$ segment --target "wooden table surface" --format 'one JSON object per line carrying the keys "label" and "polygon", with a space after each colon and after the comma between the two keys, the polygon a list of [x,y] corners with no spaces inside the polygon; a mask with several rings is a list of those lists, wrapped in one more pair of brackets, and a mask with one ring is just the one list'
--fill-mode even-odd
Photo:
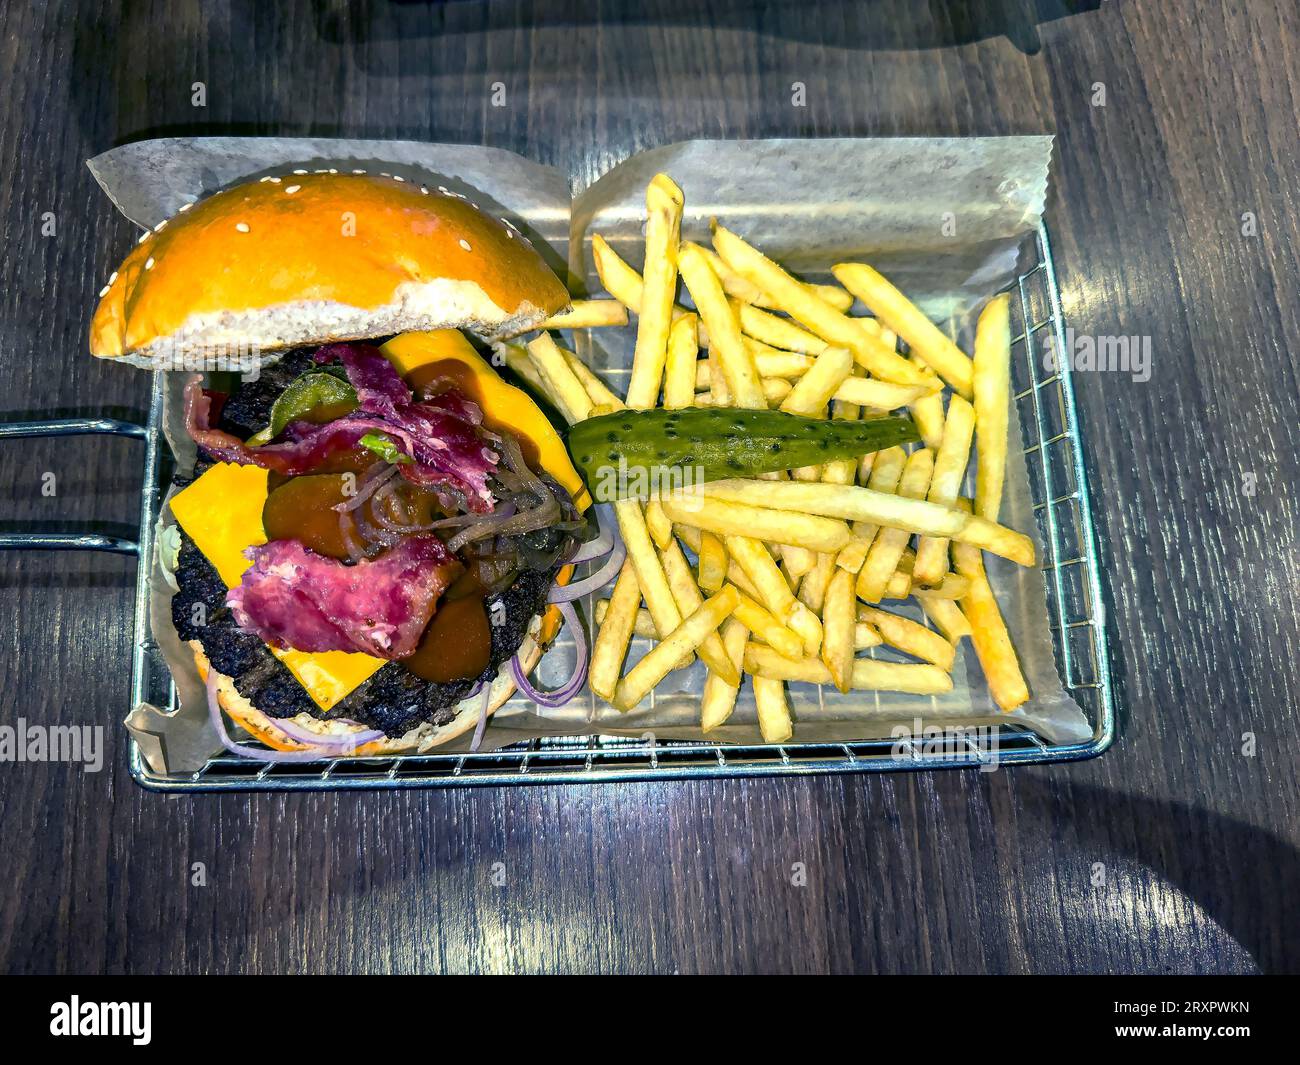
{"label": "wooden table surface", "polygon": [[[95,291],[132,236],[83,167],[86,158],[127,140],[168,133],[347,135],[495,144],[569,170],[584,185],[633,152],[688,137],[1056,133],[1050,212],[1066,312],[1078,332],[1151,336],[1153,377],[1084,372],[1076,382],[1097,509],[1121,726],[1114,750],[1094,762],[991,772],[320,795],[163,797],[138,790],[125,769],[133,561],[119,557],[28,553],[0,555],[0,723],[106,724],[106,766],[96,774],[62,764],[0,763],[0,963],[6,971],[741,971],[1244,972],[1298,970],[1300,541],[1298,391],[1300,9],[1270,0],[1003,0],[999,3],[730,0],[280,4],[8,3],[0,13],[1,72],[0,412],[9,418],[85,411],[143,417],[147,376],[89,359],[84,344]],[[86,439],[48,444],[0,443],[4,529],[99,520],[128,533],[134,521],[138,443]],[[505,83],[507,107],[489,106],[493,82]],[[791,106],[793,82],[806,84],[806,107]],[[206,107],[192,106],[195,82],[206,85]]]}

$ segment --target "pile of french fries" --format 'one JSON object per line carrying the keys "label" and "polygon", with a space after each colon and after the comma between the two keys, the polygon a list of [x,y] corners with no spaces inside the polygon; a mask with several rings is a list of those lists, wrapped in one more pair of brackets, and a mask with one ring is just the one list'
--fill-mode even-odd
{"label": "pile of french fries", "polygon": [[[779,409],[809,417],[843,419],[906,409],[919,429],[922,444],[745,479],[715,481],[681,492],[613,504],[628,557],[608,599],[598,602],[589,686],[622,712],[634,708],[671,672],[702,659],[707,670],[700,720],[706,733],[729,719],[746,673],[751,677],[762,737],[773,744],[791,739],[793,729],[785,685],[794,682],[926,694],[948,691],[959,641],[969,637],[995,702],[1007,712],[1029,699],[1027,686],[986,574],[982,552],[989,551],[1028,567],[1036,561],[1030,538],[998,523],[1008,448],[1010,338],[1007,296],[993,297],[980,312],[972,357],[964,352],[883,276],[866,264],[844,263],[832,268],[838,285],[804,284],[737,235],[714,222],[711,248],[679,239],[684,195],[667,175],[658,174],[647,187],[644,268],[640,274],[597,235],[591,244],[598,274],[611,299],[579,300],[526,344],[505,344],[507,362],[571,423],[625,408],[711,406]],[[571,352],[560,348],[546,330],[624,325],[636,315],[636,343],[627,394],[621,398]],[[622,666],[634,633],[657,642],[625,675]],[[886,608],[910,597],[918,602],[932,628]],[[917,659],[905,664],[858,655],[883,644]],[[973,500],[960,495],[972,454],[977,462]],[[873,316],[849,314],[857,298]],[[679,281],[693,306],[679,302]]]}

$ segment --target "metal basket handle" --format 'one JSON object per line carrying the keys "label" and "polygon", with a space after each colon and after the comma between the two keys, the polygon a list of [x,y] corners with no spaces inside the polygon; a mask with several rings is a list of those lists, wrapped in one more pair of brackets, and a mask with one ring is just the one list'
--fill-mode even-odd
{"label": "metal basket handle", "polygon": [[[120,420],[104,418],[69,418],[0,423],[0,440],[42,437],[55,437],[89,435],[109,435],[140,439],[146,441],[145,482],[145,497],[150,497],[148,489],[156,467],[157,445],[156,437],[147,426]],[[36,531],[0,533],[0,550],[89,550],[140,556],[144,550],[145,534],[134,540],[94,533],[61,533]],[[148,522],[148,512],[142,509],[141,521]]]}

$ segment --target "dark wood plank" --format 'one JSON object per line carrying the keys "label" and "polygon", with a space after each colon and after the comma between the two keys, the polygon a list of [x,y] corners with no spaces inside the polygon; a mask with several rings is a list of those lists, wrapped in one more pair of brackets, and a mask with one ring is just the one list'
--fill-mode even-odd
{"label": "dark wood plank", "polygon": [[[1095,763],[988,773],[311,796],[160,797],[137,791],[124,771],[131,564],[119,558],[0,556],[0,722],[104,723],[108,763],[99,775],[44,763],[0,765],[0,964],[9,971],[1276,971],[1300,968],[1294,906],[1300,819],[1296,771],[1300,568],[1297,451],[1297,192],[1300,14],[1268,0],[1095,3],[971,3],[613,0],[604,3],[122,4],[88,2],[2,9],[0,152],[11,168],[0,188],[0,361],[4,415],[92,410],[143,415],[145,378],[82,355],[94,291],[131,236],[84,171],[84,159],[123,140],[176,131],[386,136],[496,144],[568,169],[582,185],[635,151],[691,136],[1057,133],[1051,211],[1067,314],[1079,332],[1151,336],[1155,374],[1141,385],[1120,374],[1082,374],[1078,386],[1097,507],[1123,724],[1117,748]],[[137,444],[83,440],[54,446],[0,445],[4,523],[133,521]],[[508,107],[488,105],[493,81],[507,85]],[[792,82],[807,85],[808,107],[791,107]],[[207,108],[190,105],[193,82],[207,83]],[[206,863],[207,887],[190,886],[193,862]],[[56,473],[57,496],[40,495],[43,473]],[[57,234],[41,236],[42,212],[54,211]],[[1242,235],[1243,213],[1255,214],[1258,235]]]}

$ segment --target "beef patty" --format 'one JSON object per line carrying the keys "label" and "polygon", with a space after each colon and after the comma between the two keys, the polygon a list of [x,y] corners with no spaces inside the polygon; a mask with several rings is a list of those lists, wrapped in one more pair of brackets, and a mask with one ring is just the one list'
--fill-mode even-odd
{"label": "beef patty", "polygon": [[[484,599],[490,624],[489,664],[478,679],[436,683],[416,676],[398,662],[388,662],[329,711],[322,711],[285,665],[272,652],[259,636],[241,631],[225,603],[227,588],[214,567],[183,532],[175,577],[179,588],[172,601],[172,618],[182,640],[198,640],[214,669],[232,678],[240,694],[270,718],[286,718],[304,712],[321,719],[344,718],[397,737],[422,723],[445,725],[455,718],[455,708],[480,682],[489,683],[521,646],[532,619],[545,609],[547,595],[560,566],[545,569],[523,568],[508,589]],[[293,379],[313,366],[311,350],[299,350],[264,368],[256,381],[241,382],[221,408],[220,427],[245,439],[268,424],[272,403]],[[558,532],[539,530],[534,545],[544,553]],[[212,464],[201,457],[194,476]]]}

